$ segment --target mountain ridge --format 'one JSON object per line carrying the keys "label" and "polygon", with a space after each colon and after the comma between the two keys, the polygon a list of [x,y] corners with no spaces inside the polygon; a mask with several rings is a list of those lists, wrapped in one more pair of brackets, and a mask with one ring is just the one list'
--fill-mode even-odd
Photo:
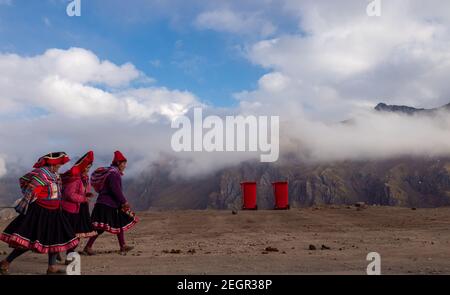
{"label": "mountain ridge", "polygon": [[436,108],[429,109],[421,108],[417,108],[409,106],[401,105],[389,105],[385,103],[381,102],[375,106],[374,110],[381,112],[386,112],[403,113],[407,114],[426,113],[433,113],[438,111],[445,110],[449,111],[450,109],[450,103],[447,104]]}

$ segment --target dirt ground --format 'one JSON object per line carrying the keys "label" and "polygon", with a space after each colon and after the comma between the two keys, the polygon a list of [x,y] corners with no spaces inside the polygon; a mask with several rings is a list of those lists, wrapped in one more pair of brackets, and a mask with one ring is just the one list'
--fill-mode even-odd
{"label": "dirt ground", "polygon": [[[365,258],[369,252],[378,252],[381,256],[381,274],[450,274],[450,208],[428,209],[413,209],[386,207],[370,207],[362,210],[351,206],[320,207],[285,211],[240,211],[235,215],[228,211],[172,211],[139,213],[141,222],[126,234],[127,241],[136,248],[125,256],[117,254],[118,243],[115,236],[105,234],[98,239],[94,249],[101,253],[91,257],[81,256],[82,274],[358,274],[365,274],[368,263]],[[10,270],[12,274],[45,274],[47,259],[45,255],[28,253],[15,261]],[[0,252],[2,260],[9,249],[5,243],[0,243]],[[0,228],[6,227],[6,222],[0,222]],[[314,245],[317,250],[310,250],[310,245]],[[270,246],[275,251],[265,251]],[[322,245],[331,248],[322,250]]]}

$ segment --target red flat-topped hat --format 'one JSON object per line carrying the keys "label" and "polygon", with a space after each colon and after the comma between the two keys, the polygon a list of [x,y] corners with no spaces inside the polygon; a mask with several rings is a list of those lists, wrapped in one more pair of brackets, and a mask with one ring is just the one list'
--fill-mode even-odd
{"label": "red flat-topped hat", "polygon": [[40,168],[45,166],[54,165],[63,165],[70,161],[70,159],[66,153],[64,152],[53,152],[41,157],[34,165],[33,167],[36,168]]}
{"label": "red flat-topped hat", "polygon": [[90,164],[91,166],[94,161],[94,153],[93,151],[89,151],[89,152],[79,159],[70,170],[70,173],[73,175],[77,175],[84,171]]}
{"label": "red flat-topped hat", "polygon": [[123,154],[119,151],[115,151],[114,153],[114,157],[112,163],[115,164],[122,162],[126,162],[127,160]]}

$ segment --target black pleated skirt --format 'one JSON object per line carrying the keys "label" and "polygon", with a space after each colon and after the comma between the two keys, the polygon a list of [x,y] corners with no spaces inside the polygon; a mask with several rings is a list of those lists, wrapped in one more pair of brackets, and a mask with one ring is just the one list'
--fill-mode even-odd
{"label": "black pleated skirt", "polygon": [[35,203],[30,204],[26,215],[20,215],[11,222],[0,236],[0,240],[8,243],[10,247],[26,249],[41,253],[49,253],[64,252],[77,246],[79,241],[74,232],[70,223],[61,209],[52,210],[44,208]]}
{"label": "black pleated skirt", "polygon": [[114,234],[118,234],[121,230],[126,231],[130,229],[139,221],[137,217],[127,214],[118,208],[113,208],[109,206],[103,204],[97,203],[94,207],[91,217],[93,228],[97,230],[101,230],[109,232]]}
{"label": "black pleated skirt", "polygon": [[68,220],[74,230],[75,234],[78,238],[88,238],[97,235],[97,233],[92,226],[89,209],[89,203],[81,203],[79,213],[71,213],[64,211],[64,214]]}

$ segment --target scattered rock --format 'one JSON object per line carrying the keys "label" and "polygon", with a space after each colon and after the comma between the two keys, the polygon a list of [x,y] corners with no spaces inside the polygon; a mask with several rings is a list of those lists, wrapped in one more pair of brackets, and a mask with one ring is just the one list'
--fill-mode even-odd
{"label": "scattered rock", "polygon": [[331,248],[325,245],[322,245],[321,248],[321,250],[330,250]]}
{"label": "scattered rock", "polygon": [[410,209],[414,211],[418,209],[414,207]]}
{"label": "scattered rock", "polygon": [[287,254],[286,251],[282,251],[281,253],[283,254]]}
{"label": "scattered rock", "polygon": [[362,209],[367,208],[367,206],[365,202],[357,202],[353,205],[357,208],[361,208]]}
{"label": "scattered rock", "polygon": [[194,249],[189,249],[188,252],[190,254],[195,254],[196,252],[196,250]]}
{"label": "scattered rock", "polygon": [[237,210],[232,210],[232,214],[235,215],[239,214],[238,213]]}
{"label": "scattered rock", "polygon": [[166,254],[180,254],[182,251],[178,249],[172,249],[170,250],[164,249],[162,252]]}
{"label": "scattered rock", "polygon": [[262,254],[268,254],[270,252],[264,251],[263,250]]}
{"label": "scattered rock", "polygon": [[311,244],[310,246],[309,244],[309,250],[313,251],[317,249],[316,248],[315,246]]}
{"label": "scattered rock", "polygon": [[268,246],[270,247],[266,247],[265,251],[270,252],[278,252],[279,250],[277,248],[273,247]]}

